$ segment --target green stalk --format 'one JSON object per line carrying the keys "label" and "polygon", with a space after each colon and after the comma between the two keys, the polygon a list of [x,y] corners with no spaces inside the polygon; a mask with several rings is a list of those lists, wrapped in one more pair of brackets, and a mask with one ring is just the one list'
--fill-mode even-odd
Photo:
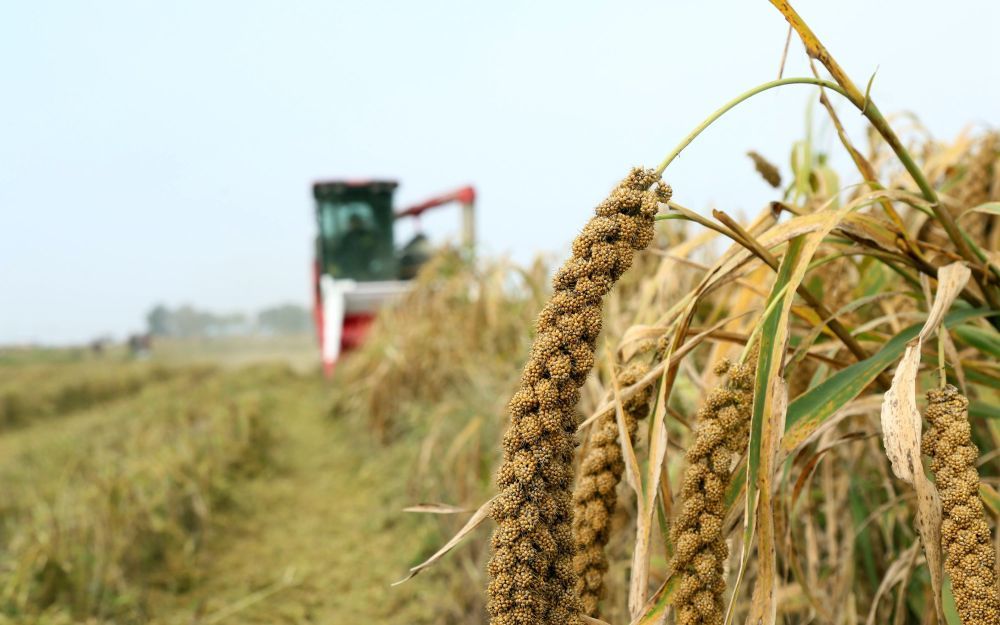
{"label": "green stalk", "polygon": [[758,94],[773,88],[793,84],[808,84],[821,86],[837,92],[849,99],[847,92],[834,82],[811,77],[792,77],[764,83],[744,92],[728,102],[714,112],[686,136],[667,156],[655,171],[656,175],[661,175],[670,164],[680,153],[685,148],[700,134],[712,124],[730,110],[742,102]]}
{"label": "green stalk", "polygon": [[[965,235],[951,214],[941,203],[935,191],[871,98],[869,92],[862,93],[787,0],[768,0],[782,14],[800,37],[810,57],[822,63],[842,88],[839,92],[858,108],[891,148],[920,190],[925,199],[932,204],[931,208],[962,258],[972,265],[980,264],[966,240]],[[984,276],[977,280],[989,306],[995,310],[1000,309],[1000,298]],[[994,321],[995,327],[1000,324]]]}
{"label": "green stalk", "polygon": [[[973,265],[977,265],[977,257],[968,245],[967,235],[959,229],[951,215],[941,204],[933,189],[874,103],[866,96],[853,97],[852,93],[857,90],[853,83],[847,82],[845,87],[833,82],[813,77],[792,77],[763,83],[740,94],[712,113],[679,142],[654,171],[660,176],[688,145],[712,124],[743,101],[772,88],[795,84],[815,85],[836,92],[856,106],[885,139],[919,187],[924,198],[929,202],[934,213],[951,236],[952,232],[948,230],[948,221],[956,228],[955,234],[961,242],[961,246],[956,246],[963,258]],[[987,280],[982,280],[980,284],[988,304],[995,310],[1000,310],[1000,300]],[[843,80],[849,81],[836,65],[838,72],[832,72],[836,76],[843,76]],[[966,288],[962,296],[971,301],[971,293]],[[990,320],[1000,330],[1000,320]]]}

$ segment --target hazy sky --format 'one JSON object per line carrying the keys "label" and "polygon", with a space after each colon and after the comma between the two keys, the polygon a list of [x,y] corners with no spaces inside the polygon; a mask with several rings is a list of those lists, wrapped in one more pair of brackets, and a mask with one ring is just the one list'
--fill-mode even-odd
{"label": "hazy sky", "polygon": [[[528,259],[538,250],[561,251],[607,191],[633,164],[655,165],[703,116],[746,87],[775,78],[787,25],[766,0],[615,2],[268,1],[31,1],[0,4],[0,342],[65,342],[139,329],[150,305],[191,303],[216,310],[250,310],[282,300],[308,302],[313,216],[308,185],[317,178],[385,176],[400,180],[400,204],[465,183],[474,183],[480,192],[478,233],[484,252]],[[994,1],[800,0],[794,4],[859,83],[879,67],[872,94],[884,111],[913,110],[937,136],[950,137],[969,122],[1000,123],[1000,54],[996,41],[1000,4]],[[700,210],[714,205],[746,214],[774,196],[757,177],[743,153],[754,148],[787,168],[788,148],[804,131],[806,102],[815,95],[809,86],[771,91],[738,109],[689,148],[667,174],[678,201]],[[425,227],[439,237],[458,232],[458,212],[445,210],[425,220]],[[794,42],[785,76],[808,73],[800,45]],[[862,127],[856,114],[840,106],[856,137]]]}

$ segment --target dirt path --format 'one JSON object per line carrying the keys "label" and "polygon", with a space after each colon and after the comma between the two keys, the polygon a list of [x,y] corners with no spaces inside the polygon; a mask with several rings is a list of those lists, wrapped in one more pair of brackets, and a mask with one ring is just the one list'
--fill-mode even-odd
{"label": "dirt path", "polygon": [[205,558],[204,577],[186,595],[165,597],[154,608],[156,622],[173,624],[190,623],[388,623],[393,624],[435,622],[428,602],[417,598],[438,591],[433,575],[421,576],[398,588],[389,587],[437,539],[431,523],[398,511],[409,502],[405,492],[407,467],[413,465],[406,448],[380,448],[370,441],[362,428],[324,415],[328,390],[317,383],[282,391],[277,412],[280,420],[276,471],[252,481],[239,491],[246,494],[238,512],[226,515],[226,535],[216,539]]}

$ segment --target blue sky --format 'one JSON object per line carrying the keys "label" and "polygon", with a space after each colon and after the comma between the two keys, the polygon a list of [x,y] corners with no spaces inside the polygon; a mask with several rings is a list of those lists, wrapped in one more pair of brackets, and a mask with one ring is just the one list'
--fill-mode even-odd
{"label": "blue sky", "polygon": [[[705,115],[738,92],[776,76],[787,25],[767,1],[510,2],[128,1],[64,2],[33,0],[0,6],[0,343],[30,341],[64,343],[140,329],[152,303],[190,303],[219,311],[250,310],[281,301],[308,302],[312,223],[309,183],[316,178],[384,176],[399,179],[401,205],[467,182],[479,188],[479,236],[484,252],[529,260],[537,251],[561,252],[611,185],[634,164],[654,165]],[[872,92],[883,111],[912,110],[939,137],[951,137],[967,123],[1000,123],[1000,57],[994,42],[1000,11],[996,2],[800,1],[794,4],[859,83],[879,68]],[[787,169],[788,148],[804,132],[807,86],[764,93],[713,127],[667,171],[678,201],[701,210],[715,206],[746,215],[774,195],[754,174],[744,153],[754,148]],[[445,210],[424,219],[424,227],[439,238],[458,233],[458,212]],[[808,72],[800,46],[794,41],[785,76]],[[854,135],[861,138],[861,120],[841,106]],[[898,30],[894,37],[877,30],[888,23]],[[819,135],[831,147],[832,134]]]}

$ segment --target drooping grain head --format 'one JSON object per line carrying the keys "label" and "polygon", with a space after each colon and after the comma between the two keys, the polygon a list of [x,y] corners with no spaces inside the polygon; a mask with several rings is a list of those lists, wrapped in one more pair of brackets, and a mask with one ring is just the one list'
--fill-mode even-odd
{"label": "drooping grain head", "polygon": [[578,622],[580,607],[573,564],[575,549],[572,532],[571,484],[579,390],[593,366],[595,344],[600,331],[602,301],[617,279],[630,267],[634,252],[647,247],[653,236],[654,217],[660,203],[669,199],[670,191],[647,170],[634,169],[596,209],[596,214],[572,243],[573,255],[554,276],[554,294],[538,316],[535,340],[518,389],[510,403],[511,423],[505,435],[503,461],[497,477],[499,492],[491,511],[497,526],[492,540],[493,556],[488,567],[490,578],[488,607],[493,625],[561,625]]}
{"label": "drooping grain head", "polygon": [[747,448],[753,391],[755,358],[735,367],[724,362],[715,370],[718,375],[728,374],[727,381],[709,393],[699,411],[694,441],[685,454],[686,465],[682,487],[682,509],[670,529],[675,548],[672,568],[681,578],[675,601],[678,625],[721,625],[723,621],[724,565],[729,554],[723,531],[725,489],[731,477],[731,466],[735,457]]}
{"label": "drooping grain head", "polygon": [[[605,590],[604,578],[609,566],[605,551],[610,535],[611,523],[617,507],[617,488],[625,468],[619,434],[617,419],[613,412],[598,419],[593,426],[588,449],[581,463],[580,475],[574,493],[573,533],[576,544],[574,570],[577,576],[576,588],[585,614],[592,617],[598,617],[598,607]],[[634,442],[639,421],[647,416],[653,389],[651,384],[623,403],[623,413],[628,435]],[[622,387],[636,383],[649,369],[647,363],[634,363],[621,372],[617,378]]]}
{"label": "drooping grain head", "polygon": [[746,154],[753,162],[756,170],[767,183],[772,187],[777,188],[781,186],[781,176],[777,167],[761,155],[754,151],[750,151]]}
{"label": "drooping grain head", "polygon": [[971,427],[968,417],[968,400],[953,386],[949,385],[944,388],[929,392],[926,417],[930,425],[922,440],[923,451],[932,458],[932,468],[940,494],[944,518],[942,522],[942,545],[945,551],[945,567],[951,579],[956,606],[963,625],[980,625],[1000,623],[1000,610],[995,569],[995,554],[983,504],[979,494],[980,479],[975,466],[979,453],[971,438]]}

